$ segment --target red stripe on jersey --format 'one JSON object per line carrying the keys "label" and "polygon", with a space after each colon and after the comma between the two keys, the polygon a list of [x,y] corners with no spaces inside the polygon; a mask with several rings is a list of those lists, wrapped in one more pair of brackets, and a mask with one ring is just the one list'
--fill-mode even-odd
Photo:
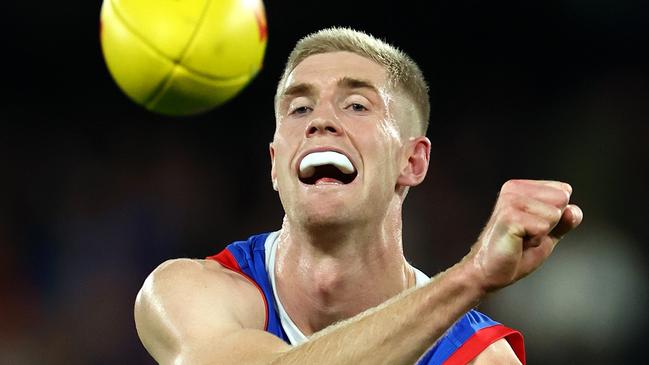
{"label": "red stripe on jersey", "polygon": [[267,300],[264,294],[262,289],[255,280],[242,271],[237,261],[230,251],[224,248],[221,252],[215,255],[207,257],[207,259],[211,259],[216,261],[226,268],[236,272],[240,274],[244,277],[250,282],[258,289],[260,293],[264,303],[265,313],[265,319],[264,330],[267,330],[268,326],[268,305]]}
{"label": "red stripe on jersey", "polygon": [[442,364],[445,365],[464,365],[471,361],[490,345],[500,339],[505,338],[508,342],[523,365],[526,365],[525,356],[524,341],[521,333],[517,331],[501,325],[495,325],[479,330],[470,337]]}

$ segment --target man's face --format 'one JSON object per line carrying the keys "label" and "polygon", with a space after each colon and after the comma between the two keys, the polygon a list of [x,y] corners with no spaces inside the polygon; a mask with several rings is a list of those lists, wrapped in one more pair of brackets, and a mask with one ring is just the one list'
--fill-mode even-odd
{"label": "man's face", "polygon": [[272,178],[288,217],[303,224],[311,225],[352,224],[382,217],[393,198],[397,179],[404,163],[401,133],[393,111],[397,103],[403,103],[403,99],[388,87],[386,72],[382,66],[368,59],[350,52],[334,52],[310,56],[301,62],[288,77],[279,99],[276,130],[271,148]]}

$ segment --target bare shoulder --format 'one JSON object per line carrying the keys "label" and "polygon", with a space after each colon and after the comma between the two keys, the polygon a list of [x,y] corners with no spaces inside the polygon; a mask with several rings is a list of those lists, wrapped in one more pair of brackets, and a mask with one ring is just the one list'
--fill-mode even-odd
{"label": "bare shoulder", "polygon": [[225,268],[213,260],[173,259],[160,264],[146,279],[135,300],[134,314],[137,332],[145,347],[159,361],[178,355],[185,344],[209,340],[213,337],[241,329],[263,329],[265,318],[265,307],[258,289],[241,275]]}
{"label": "bare shoulder", "polygon": [[[180,258],[166,261],[159,265],[146,279],[138,296],[138,300],[141,295],[164,293],[169,290],[175,291],[194,290],[206,290],[208,295],[211,291],[223,289],[228,290],[244,291],[240,295],[245,295],[248,288],[255,288],[252,284],[241,275],[237,273],[225,268],[213,260],[193,259]],[[156,289],[156,292],[150,292],[151,289]]]}
{"label": "bare shoulder", "polygon": [[490,345],[483,351],[472,361],[468,364],[473,365],[522,365],[509,344],[505,339],[500,339]]}
{"label": "bare shoulder", "polygon": [[[148,276],[138,294],[135,301],[136,321],[138,312],[150,310],[160,310],[164,304],[165,310],[172,313],[181,312],[187,312],[192,308],[200,308],[200,304],[220,304],[212,310],[230,311],[232,315],[237,315],[237,320],[242,321],[241,325],[248,328],[263,327],[265,315],[263,301],[257,288],[241,275],[223,267],[213,260],[186,259],[172,259],[161,264]],[[254,321],[255,314],[260,314],[261,321]],[[253,314],[248,317],[247,313]]]}

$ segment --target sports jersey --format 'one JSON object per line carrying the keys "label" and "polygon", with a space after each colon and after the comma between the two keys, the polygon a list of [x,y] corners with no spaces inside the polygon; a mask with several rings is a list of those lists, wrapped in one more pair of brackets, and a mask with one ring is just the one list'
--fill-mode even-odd
{"label": "sports jersey", "polygon": [[[257,287],[263,299],[266,311],[264,330],[292,345],[298,345],[308,339],[290,319],[277,295],[274,274],[275,254],[278,232],[252,235],[247,241],[237,241],[230,244],[218,254],[207,257],[218,262],[224,267],[240,274]],[[476,310],[472,309],[461,317],[418,361],[416,365],[456,365],[465,364],[474,358],[491,344],[500,339],[506,339],[521,362],[525,365],[525,355],[522,334],[497,322]],[[419,270],[415,270],[416,282],[418,286],[425,285],[430,279]]]}

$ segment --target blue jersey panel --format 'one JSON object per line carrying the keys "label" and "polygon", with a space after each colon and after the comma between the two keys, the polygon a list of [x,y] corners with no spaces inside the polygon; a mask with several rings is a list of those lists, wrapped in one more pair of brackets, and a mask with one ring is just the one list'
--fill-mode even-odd
{"label": "blue jersey panel", "polygon": [[446,333],[420,360],[417,365],[438,365],[442,364],[461,346],[473,335],[481,329],[500,324],[483,314],[475,310],[471,310],[459,319]]}
{"label": "blue jersey panel", "polygon": [[231,252],[238,263],[242,271],[257,283],[262,290],[268,306],[268,322],[266,331],[273,334],[288,343],[290,342],[282,327],[274,298],[274,294],[265,265],[265,243],[268,233],[251,236],[247,241],[236,241],[227,246],[226,249]]}

